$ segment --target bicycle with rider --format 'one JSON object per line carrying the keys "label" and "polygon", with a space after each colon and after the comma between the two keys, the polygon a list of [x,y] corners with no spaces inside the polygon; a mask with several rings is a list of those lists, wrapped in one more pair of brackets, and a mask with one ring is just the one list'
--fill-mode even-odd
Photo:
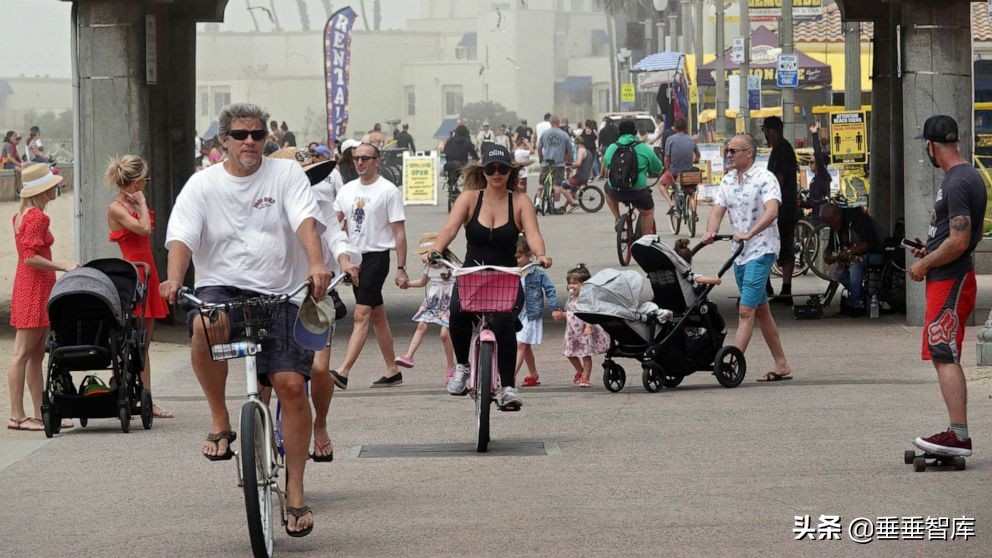
{"label": "bicycle with rider", "polygon": [[[694,165],[700,161],[700,152],[695,140],[688,133],[687,121],[683,118],[677,118],[674,123],[675,133],[668,137],[665,144],[664,153],[664,166],[671,174],[672,178],[685,194],[692,210],[693,215],[697,215],[696,185],[682,184],[680,178],[681,173],[690,172],[696,170]],[[674,207],[669,209],[669,214],[673,213]]]}

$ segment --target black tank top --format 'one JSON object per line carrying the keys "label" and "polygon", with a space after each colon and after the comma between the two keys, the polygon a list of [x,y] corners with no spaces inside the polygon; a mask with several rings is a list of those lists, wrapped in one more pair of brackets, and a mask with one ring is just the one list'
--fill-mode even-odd
{"label": "black tank top", "polygon": [[466,266],[483,265],[490,265],[512,267],[516,266],[516,244],[520,232],[514,220],[513,197],[512,193],[507,193],[508,203],[508,223],[495,228],[484,227],[479,221],[479,217],[485,191],[481,189],[473,215],[465,227],[465,234],[467,249],[464,261]]}

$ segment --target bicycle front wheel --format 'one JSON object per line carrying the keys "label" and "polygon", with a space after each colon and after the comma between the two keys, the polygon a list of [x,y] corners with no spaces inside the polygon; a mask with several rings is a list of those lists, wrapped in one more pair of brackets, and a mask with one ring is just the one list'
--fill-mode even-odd
{"label": "bicycle front wheel", "polygon": [[605,202],[604,192],[598,187],[591,185],[587,185],[578,192],[578,201],[583,210],[588,213],[594,213],[600,210]]}
{"label": "bicycle front wheel", "polygon": [[240,428],[241,432],[241,449],[240,454],[247,521],[252,550],[254,558],[270,558],[273,552],[273,528],[272,485],[270,477],[271,463],[267,463],[266,446],[270,441],[266,438],[265,417],[258,405],[250,402],[242,407]]}
{"label": "bicycle front wheel", "polygon": [[633,233],[632,220],[631,216],[628,214],[622,218],[622,228],[616,232],[616,247],[619,262],[621,266],[625,266],[629,265],[631,258],[631,247],[634,241]]}
{"label": "bicycle front wheel", "polygon": [[669,213],[669,221],[671,233],[674,235],[678,235],[681,228],[682,215],[681,202],[677,195],[673,200],[674,202],[671,213]]}
{"label": "bicycle front wheel", "polygon": [[492,374],[493,342],[481,342],[479,347],[476,374],[476,397],[477,435],[477,452],[486,452],[490,438],[490,413],[492,405]]}
{"label": "bicycle front wheel", "polygon": [[690,234],[690,238],[694,238],[696,234],[696,214],[692,208],[687,199],[685,215],[685,220],[687,228]]}

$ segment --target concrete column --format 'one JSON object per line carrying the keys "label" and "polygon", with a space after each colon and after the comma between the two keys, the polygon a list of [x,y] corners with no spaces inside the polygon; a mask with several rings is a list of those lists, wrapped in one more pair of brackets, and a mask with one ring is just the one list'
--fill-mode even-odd
{"label": "concrete column", "polygon": [[749,74],[750,60],[750,51],[751,47],[750,38],[749,6],[747,0],[740,0],[739,4],[740,20],[740,34],[744,39],[744,58],[740,66],[740,94],[741,98],[740,105],[740,111],[743,116],[745,133],[751,133],[751,119],[749,105],[749,93],[747,85],[747,78]]}
{"label": "concrete column", "polygon": [[890,59],[895,56],[895,50],[892,46],[892,34],[887,17],[874,22],[874,28],[872,68],[872,111],[870,117],[870,189],[869,206],[870,214],[887,234],[891,234],[893,225],[891,213],[892,202],[891,196],[892,188],[890,165],[891,157],[889,146],[892,140],[891,119],[893,76],[890,70]]}
{"label": "concrete column", "polygon": [[704,0],[693,0],[693,6],[694,34],[693,38],[694,44],[693,50],[696,57],[696,64],[697,68],[703,65],[704,49],[704,41],[703,41],[705,25],[703,20],[704,16]]}
{"label": "concrete column", "polygon": [[[971,160],[973,139],[971,14],[970,3],[934,3],[928,0],[912,0],[902,4],[904,135],[906,154],[904,165],[905,179],[905,215],[907,236],[916,235],[924,237],[929,225],[932,205],[944,173],[931,166],[923,151],[921,142],[912,138],[921,131],[925,119],[934,114],[946,114],[958,121],[961,153],[966,160]],[[925,305],[924,284],[910,281],[907,286],[907,322],[915,327],[923,324]]]}
{"label": "concrete column", "polygon": [[116,192],[105,187],[104,172],[109,159],[129,152],[148,158],[150,133],[148,118],[148,87],[145,83],[145,5],[107,1],[103,2],[83,2],[78,4],[79,113],[78,162],[79,189],[75,194],[80,197],[76,229],[80,263],[101,257],[120,257],[119,247],[107,241],[107,207]]}
{"label": "concrete column", "polygon": [[732,128],[725,114],[728,107],[728,94],[724,62],[725,38],[725,9],[722,1],[717,1],[716,6],[715,44],[716,64],[715,74],[716,110],[716,126],[715,130],[718,137],[727,138],[732,134]]}
{"label": "concrete column", "polygon": [[860,110],[861,104],[861,27],[860,22],[849,22],[844,24],[845,44],[845,109],[850,110]]}
{"label": "concrete column", "polygon": [[[904,221],[905,205],[904,161],[905,159],[903,125],[903,87],[900,61],[894,51],[885,61],[888,74],[891,76],[891,104],[887,107],[885,112],[880,113],[880,118],[885,116],[890,126],[889,136],[891,140],[889,146],[890,161],[889,165],[892,188],[890,192],[891,198],[890,219],[894,229],[899,221]],[[894,43],[901,35],[897,35],[896,27],[901,24],[901,7],[897,4],[889,5],[888,24],[888,31],[893,41],[889,48],[894,50]]]}
{"label": "concrete column", "polygon": [[[808,130],[803,130],[796,126],[795,103],[795,88],[781,88],[784,130],[785,136],[792,143],[796,137],[806,137]],[[781,12],[780,39],[783,54],[790,54],[794,53],[793,32],[793,0],[783,0]]]}
{"label": "concrete column", "polygon": [[682,23],[682,32],[680,36],[680,48],[683,53],[689,53],[698,54],[693,48],[691,42],[694,36],[693,28],[693,19],[690,12],[690,4],[689,0],[680,0],[679,5],[679,13]]}

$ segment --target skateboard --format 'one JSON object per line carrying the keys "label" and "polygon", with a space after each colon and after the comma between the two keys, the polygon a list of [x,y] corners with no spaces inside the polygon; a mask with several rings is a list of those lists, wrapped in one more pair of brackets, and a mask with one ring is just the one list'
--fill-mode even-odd
{"label": "skateboard", "polygon": [[928,466],[937,467],[954,467],[955,470],[964,470],[966,467],[966,458],[962,456],[952,456],[927,452],[917,453],[917,450],[905,450],[904,455],[904,460],[905,464],[913,464],[915,472],[922,472],[926,470]]}

